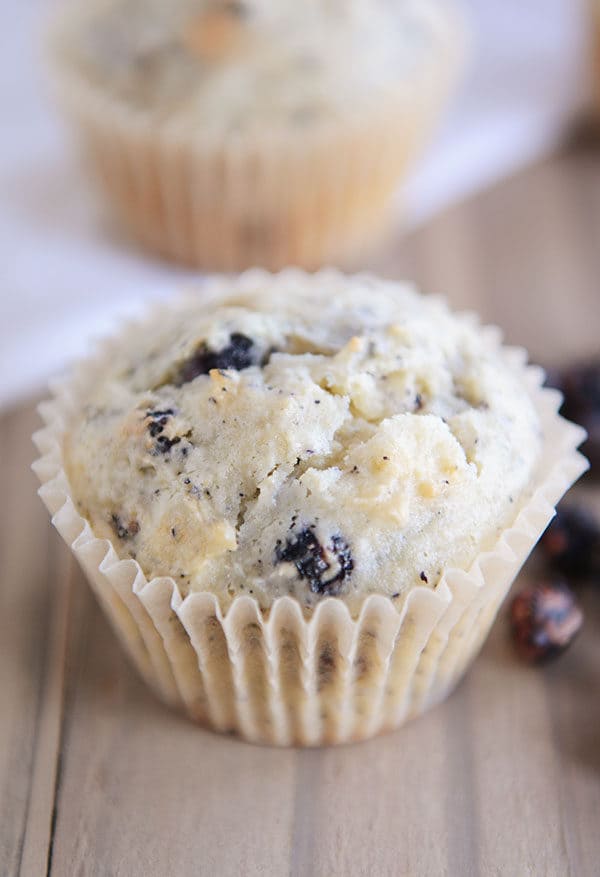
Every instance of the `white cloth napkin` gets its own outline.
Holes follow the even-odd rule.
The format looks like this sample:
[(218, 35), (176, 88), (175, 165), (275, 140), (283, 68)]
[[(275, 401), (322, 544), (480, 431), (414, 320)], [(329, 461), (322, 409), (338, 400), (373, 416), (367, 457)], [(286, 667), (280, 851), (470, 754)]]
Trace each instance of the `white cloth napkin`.
[[(121, 317), (137, 312), (145, 302), (163, 297), (193, 275), (142, 256), (113, 235), (75, 162), (70, 141), (48, 97), (40, 49), (41, 33), (48, 6), (40, 0), (12, 5), (10, 26), (2, 30), (0, 60), (0, 101), (3, 123), (0, 157), (0, 249), (2, 285), (0, 292), (0, 406), (42, 386), (46, 378), (89, 347), (91, 337), (107, 332)], [(552, 149), (587, 97), (586, 57), (588, 33), (582, 0), (464, 0), (473, 31), (472, 57), (462, 88), (435, 142), (408, 184), (409, 224), (416, 225), (451, 203), (496, 180)]]

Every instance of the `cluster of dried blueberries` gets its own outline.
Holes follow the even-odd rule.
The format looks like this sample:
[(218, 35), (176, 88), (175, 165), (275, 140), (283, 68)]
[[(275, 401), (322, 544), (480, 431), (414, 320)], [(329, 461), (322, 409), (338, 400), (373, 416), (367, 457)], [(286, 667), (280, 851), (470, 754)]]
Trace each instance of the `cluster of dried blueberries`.
[(563, 505), (540, 541), (540, 552), (547, 570), (547, 577), (536, 584), (527, 586), (513, 599), (510, 609), (510, 617), (514, 640), (519, 654), (527, 661), (537, 662), (555, 657), (567, 648), (583, 625), (583, 614), (571, 585), (576, 586), (585, 581), (600, 580), (600, 526), (592, 513), (583, 507), (572, 505)]
[[(560, 507), (558, 513), (541, 540), (540, 551), (548, 571), (548, 578), (537, 585), (527, 587), (513, 599), (510, 612), (513, 634), (519, 652), (526, 660), (537, 661), (554, 656), (566, 648), (581, 627), (583, 615), (571, 587), (590, 579), (600, 580), (600, 526), (592, 513), (581, 506), (567, 505)], [(586, 428), (588, 438), (581, 448), (591, 463), (589, 478), (600, 478), (600, 360), (548, 371), (547, 384), (561, 391), (564, 398), (560, 414)]]

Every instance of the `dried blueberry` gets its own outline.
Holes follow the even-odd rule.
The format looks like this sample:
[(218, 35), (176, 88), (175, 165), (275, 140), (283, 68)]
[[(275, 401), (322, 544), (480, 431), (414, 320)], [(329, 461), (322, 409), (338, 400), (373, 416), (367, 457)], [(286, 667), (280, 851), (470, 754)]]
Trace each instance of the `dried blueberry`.
[(559, 508), (556, 516), (541, 539), (541, 547), (551, 565), (565, 574), (575, 576), (587, 576), (600, 575), (600, 526), (591, 512), (581, 506), (567, 505)]
[(600, 477), (600, 359), (592, 362), (549, 371), (547, 377), (547, 383), (561, 391), (564, 396), (561, 412), (566, 418), (579, 424), (585, 428), (589, 437), (580, 450), (589, 458), (592, 468), (592, 474)]
[(289, 562), (294, 564), (300, 578), (307, 580), (311, 591), (318, 594), (335, 596), (340, 592), (342, 583), (352, 572), (354, 564), (349, 546), (341, 535), (333, 535), (328, 546), (323, 547), (311, 529), (306, 527), (299, 534), (286, 538), (285, 547), (279, 539), (275, 551), (275, 563)]
[(513, 600), (510, 609), (510, 617), (514, 641), (519, 655), (525, 660), (534, 663), (555, 657), (568, 647), (580, 629), (583, 621), (583, 614), (570, 588), (561, 580), (552, 580), (525, 587)]
[(188, 360), (182, 364), (175, 381), (178, 386), (191, 381), (200, 375), (206, 375), (213, 369), (241, 371), (254, 365), (261, 364), (260, 357), (253, 341), (242, 333), (231, 333), (228, 345), (218, 351), (213, 351), (203, 342)]

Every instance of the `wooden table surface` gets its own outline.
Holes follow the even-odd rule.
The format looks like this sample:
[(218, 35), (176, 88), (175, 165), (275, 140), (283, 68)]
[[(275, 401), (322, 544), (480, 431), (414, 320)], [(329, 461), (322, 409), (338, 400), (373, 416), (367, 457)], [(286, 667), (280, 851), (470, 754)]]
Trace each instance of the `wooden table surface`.
[[(305, 751), (259, 748), (202, 731), (157, 703), (130, 668), (65, 546), (51, 527), (28, 468), (34, 455), (29, 436), (38, 423), (32, 404), (4, 413), (0, 428), (0, 874), (143, 877), (290, 875), (294, 877), (465, 875), (600, 875), (600, 589), (583, 591), (586, 627), (569, 653), (545, 669), (528, 668), (515, 660), (502, 614), (484, 650), (458, 691), (444, 704), (400, 731), (364, 744), (324, 750)], [(415, 278), (425, 289), (446, 293), (456, 307), (472, 307), (504, 327), (509, 341), (527, 345), (536, 360), (552, 364), (600, 350), (600, 150), (573, 149), (450, 211), (405, 240), (385, 244), (370, 265), (384, 275)]]

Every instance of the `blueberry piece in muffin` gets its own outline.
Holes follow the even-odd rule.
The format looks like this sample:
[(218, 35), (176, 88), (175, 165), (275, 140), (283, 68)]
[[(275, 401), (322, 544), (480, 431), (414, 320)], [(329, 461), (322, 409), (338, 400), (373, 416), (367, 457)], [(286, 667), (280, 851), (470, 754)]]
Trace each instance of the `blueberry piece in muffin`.
[(161, 433), (168, 422), (169, 417), (173, 415), (175, 411), (171, 408), (162, 410), (148, 411), (146, 415), (149, 419), (148, 431), (152, 437), (156, 437)]
[(173, 446), (181, 443), (181, 436), (177, 435), (166, 435), (164, 430), (170, 423), (175, 412), (173, 408), (169, 408), (161, 410), (150, 410), (146, 413), (147, 427), (150, 436), (155, 439), (150, 452), (153, 456), (158, 456), (164, 454), (168, 454)]
[(304, 529), (294, 537), (287, 537), (284, 545), (279, 539), (275, 551), (276, 563), (293, 563), (301, 580), (306, 580), (312, 592), (317, 594), (334, 596), (340, 593), (344, 580), (351, 574), (354, 564), (349, 546), (340, 534), (333, 535), (325, 548), (316, 537), (312, 527)]
[(113, 513), (111, 516), (111, 522), (119, 539), (123, 540), (133, 538), (139, 531), (139, 524), (134, 518), (125, 523), (123, 519), (120, 515)]
[(253, 341), (245, 335), (239, 332), (233, 332), (230, 337), (229, 343), (221, 349), (216, 351), (210, 349), (206, 344), (202, 343), (190, 358), (182, 365), (178, 375), (175, 380), (176, 385), (179, 386), (193, 380), (200, 375), (207, 375), (212, 369), (241, 371), (261, 362), (259, 354)]

